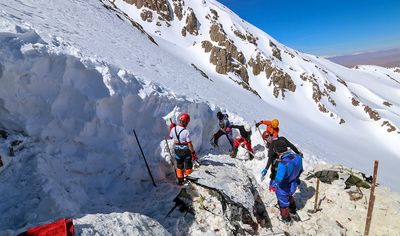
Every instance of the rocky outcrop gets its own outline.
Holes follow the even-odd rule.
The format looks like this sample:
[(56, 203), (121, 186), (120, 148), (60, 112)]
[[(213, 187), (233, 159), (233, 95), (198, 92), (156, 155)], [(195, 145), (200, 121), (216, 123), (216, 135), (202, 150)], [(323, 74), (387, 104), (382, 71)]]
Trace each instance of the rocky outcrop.
[(205, 40), (207, 41), (203, 41), (202, 43), (202, 47), (205, 51), (206, 53), (211, 52), (212, 48), (213, 48), (213, 44), (209, 41)]
[(174, 10), (175, 16), (180, 20), (182, 20), (183, 16), (183, 8), (184, 2), (181, 0), (173, 0)]
[(384, 101), (383, 104), (384, 105), (388, 107), (392, 107), (390, 106), (394, 105), (386, 101)]
[(292, 92), (295, 92), (296, 88), (296, 86), (290, 76), (290, 75), (285, 72), (281, 70), (276, 68), (277, 69), (274, 69), (270, 77), (270, 86), (273, 85), (274, 87), (273, 93), (275, 97), (278, 97), (280, 93), (284, 99), (285, 96), (285, 91), (288, 90)]
[(265, 58), (258, 53), (256, 57), (250, 59), (248, 64), (252, 67), (253, 73), (254, 75), (258, 75), (262, 72), (266, 72), (266, 77), (269, 81), (269, 86), (274, 86), (273, 92), (273, 96), (278, 97), (280, 93), (284, 99), (285, 95), (285, 91), (295, 92), (296, 86), (290, 75), (285, 72), (281, 69), (273, 65), (270, 60)]
[(270, 40), (269, 43), (269, 45), (272, 49), (272, 54), (273, 56), (281, 61), (282, 61), (281, 54), (281, 52), (279, 48)]
[(206, 52), (211, 52), (210, 57), (210, 63), (216, 66), (216, 72), (222, 74), (226, 74), (231, 72), (241, 78), (244, 82), (248, 83), (249, 78), (245, 64), (246, 64), (246, 60), (243, 53), (237, 48), (232, 40), (228, 39), (226, 34), (221, 24), (213, 23), (209, 30), (211, 40), (219, 45), (214, 45), (209, 41), (203, 41), (202, 46)]
[(246, 34), (243, 34), (240, 30), (236, 29), (235, 30), (232, 26), (232, 29), (231, 29), (237, 37), (238, 37), (244, 41), (246, 41), (246, 40), (250, 43), (255, 44), (253, 45), (257, 46), (257, 42), (258, 38), (253, 36), (252, 34), (246, 31)]
[(134, 5), (139, 9), (143, 7), (145, 7), (157, 12), (162, 20), (169, 21), (173, 20), (172, 19), (172, 11), (169, 4), (168, 0), (124, 0), (126, 3)]
[(195, 14), (193, 10), (189, 8), (189, 13), (186, 19), (186, 26), (183, 27), (182, 31), (182, 35), (185, 36), (186, 36), (186, 32), (187, 32), (192, 35), (197, 36), (198, 34), (199, 27), (199, 23)]
[[(312, 96), (314, 101), (318, 104), (319, 103), (320, 103), (323, 96), (327, 98), (330, 103), (334, 106), (336, 106), (336, 102), (334, 101), (330, 95), (330, 93), (331, 93), (336, 91), (336, 87), (332, 84), (327, 81), (326, 80), (324, 86), (326, 87), (323, 89), (321, 88), (315, 75), (315, 74), (310, 75), (306, 73), (304, 73), (300, 75), (300, 77), (303, 81), (307, 81), (312, 84), (313, 94)], [(324, 112), (326, 110), (325, 106), (320, 106), (320, 110)]]
[(153, 17), (152, 12), (147, 10), (143, 10), (141, 14), (140, 14), (143, 21), (152, 22)]
[(221, 24), (213, 23), (215, 24), (212, 24), (209, 31), (211, 40), (218, 43), (221, 47), (227, 39), (226, 34)]
[(353, 97), (352, 100), (352, 105), (355, 106), (359, 106), (360, 102), (361, 101), (359, 101)]
[(383, 121), (382, 125), (380, 126), (385, 127), (387, 128), (387, 132), (390, 132), (388, 133), (396, 131), (396, 127), (393, 125), (388, 121)]
[(267, 76), (268, 78), (272, 72), (270, 73), (268, 73), (265, 71), (271, 68), (272, 68), (271, 60), (265, 59), (267, 58), (262, 57), (260, 53), (259, 52), (255, 58), (251, 58), (248, 63), (252, 68), (253, 74), (257, 76), (258, 75), (262, 72), (264, 71), (267, 73)]
[(367, 105), (363, 105), (364, 107), (364, 111), (369, 115), (370, 119), (374, 120), (376, 121), (381, 119), (381, 118), (378, 112), (374, 110), (368, 106)]
[(223, 231), (228, 235), (256, 235), (261, 228), (271, 227), (270, 220), (264, 204), (255, 185), (257, 182), (247, 175), (246, 170), (237, 165), (237, 161), (229, 159), (224, 156), (217, 157), (215, 156), (211, 158), (206, 157), (202, 161), (202, 165), (197, 171), (192, 173), (188, 178), (192, 184), (185, 189), (186, 193), (179, 197), (186, 204), (188, 209), (193, 209), (195, 216), (198, 208), (216, 216), (223, 216), (228, 224)]
[(210, 9), (210, 11), (212, 15), (212, 20), (217, 21), (219, 17), (218, 12), (216, 10), (212, 9)]

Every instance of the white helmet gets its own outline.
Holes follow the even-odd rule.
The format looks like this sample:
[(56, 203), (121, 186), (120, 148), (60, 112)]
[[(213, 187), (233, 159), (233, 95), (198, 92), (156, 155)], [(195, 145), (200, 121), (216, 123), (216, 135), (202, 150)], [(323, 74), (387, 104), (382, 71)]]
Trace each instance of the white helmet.
[(245, 124), (244, 127), (244, 128), (246, 132), (250, 132), (251, 130), (251, 126), (249, 124)]

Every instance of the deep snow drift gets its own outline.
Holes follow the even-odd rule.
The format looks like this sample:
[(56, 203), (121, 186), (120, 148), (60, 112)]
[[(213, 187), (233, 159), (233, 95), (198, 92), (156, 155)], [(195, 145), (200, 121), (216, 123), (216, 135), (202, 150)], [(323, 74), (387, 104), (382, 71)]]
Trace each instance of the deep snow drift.
[[(192, 119), (189, 128), (192, 133), (195, 147), (201, 157), (209, 153), (209, 139), (216, 126), (215, 112), (220, 109), (227, 111), (234, 123), (252, 122), (259, 119), (278, 117), (282, 124), (282, 134), (298, 145), (305, 155), (307, 166), (325, 160), (356, 167), (370, 173), (373, 158), (381, 159), (380, 180), (394, 188), (398, 186), (398, 178), (394, 174), (400, 161), (396, 153), (395, 145), (399, 139), (397, 134), (389, 134), (383, 129), (377, 129), (357, 113), (348, 113), (357, 118), (343, 129), (332, 119), (322, 119), (319, 112), (305, 106), (296, 96), (289, 95), (283, 100), (263, 100), (221, 75), (213, 74), (211, 80), (207, 80), (182, 57), (170, 52), (177, 48), (157, 37), (160, 47), (151, 42), (147, 36), (132, 26), (131, 22), (120, 18), (97, 1), (66, 1), (2, 1), (0, 15), (0, 130), (6, 130), (10, 135), (0, 139), (0, 154), (4, 163), (0, 170), (0, 192), (3, 198), (0, 204), (0, 232), (17, 232), (33, 225), (68, 216), (77, 218), (77, 222), (91, 222), (87, 230), (82, 225), (82, 234), (98, 231), (102, 234), (108, 234), (107, 225), (118, 233), (142, 232), (136, 230), (148, 218), (130, 214), (134, 212), (153, 218), (172, 234), (177, 234), (180, 224), (187, 226), (187, 232), (194, 229), (199, 234), (209, 231), (199, 222), (188, 220), (181, 214), (174, 212), (171, 218), (163, 218), (173, 205), (173, 201), (179, 190), (174, 184), (168, 157), (165, 153), (162, 141), (167, 133), (166, 120), (171, 117), (175, 119), (181, 111), (190, 112)], [(159, 187), (151, 188), (149, 178), (131, 130), (135, 128)], [(256, 178), (264, 164), (265, 160), (248, 163), (247, 174)], [(354, 87), (367, 94), (372, 93), (354, 82)], [(259, 137), (254, 133), (254, 145), (262, 145)], [(388, 116), (399, 108), (396, 99)], [(393, 78), (384, 86), (390, 86), (394, 83), (396, 74), (390, 74)], [(105, 218), (120, 218), (120, 224)], [(264, 199), (273, 196), (264, 190)], [(369, 75), (367, 83), (373, 81), (374, 75)], [(156, 227), (157, 232), (164, 233), (164, 229)], [(126, 231), (122, 232), (117, 229), (126, 226)], [(96, 224), (104, 219), (104, 225)], [(132, 231), (127, 230), (132, 222)], [(371, 99), (381, 100), (371, 95)], [(391, 92), (397, 91), (395, 86)]]

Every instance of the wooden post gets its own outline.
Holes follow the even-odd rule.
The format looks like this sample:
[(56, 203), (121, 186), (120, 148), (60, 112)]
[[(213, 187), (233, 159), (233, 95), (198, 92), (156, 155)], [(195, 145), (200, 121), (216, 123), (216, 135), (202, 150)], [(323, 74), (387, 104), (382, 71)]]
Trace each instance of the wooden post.
[(318, 179), (320, 178), (317, 178), (316, 189), (315, 199), (314, 206), (314, 212), (317, 212), (318, 204), (319, 187), (320, 180)]
[(373, 209), (375, 200), (375, 196), (374, 194), (377, 176), (378, 166), (379, 163), (378, 160), (375, 160), (374, 166), (374, 170), (372, 182), (371, 186), (369, 203), (365, 227), (364, 236), (368, 236), (369, 234), (370, 227), (372, 216)]

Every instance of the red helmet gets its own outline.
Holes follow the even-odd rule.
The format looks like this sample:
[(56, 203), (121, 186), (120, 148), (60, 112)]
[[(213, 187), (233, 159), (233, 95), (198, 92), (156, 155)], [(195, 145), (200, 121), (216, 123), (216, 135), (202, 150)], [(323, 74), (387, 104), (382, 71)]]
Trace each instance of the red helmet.
[(186, 113), (182, 113), (179, 118), (179, 120), (182, 124), (186, 124), (187, 125), (190, 121), (190, 115)]

